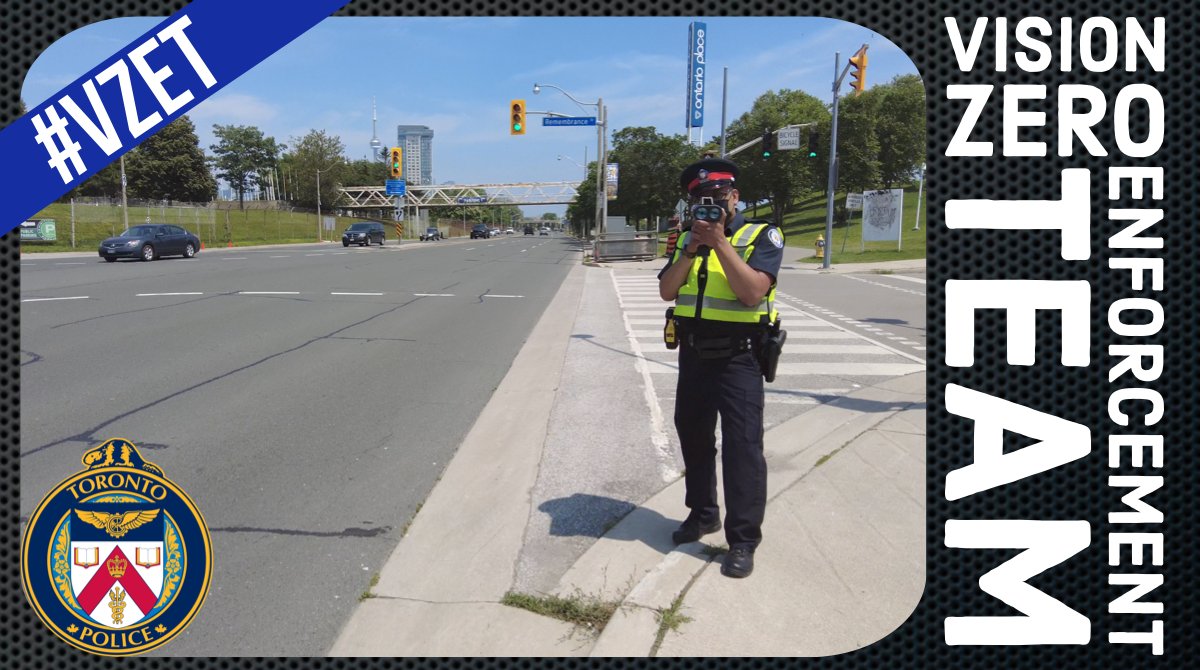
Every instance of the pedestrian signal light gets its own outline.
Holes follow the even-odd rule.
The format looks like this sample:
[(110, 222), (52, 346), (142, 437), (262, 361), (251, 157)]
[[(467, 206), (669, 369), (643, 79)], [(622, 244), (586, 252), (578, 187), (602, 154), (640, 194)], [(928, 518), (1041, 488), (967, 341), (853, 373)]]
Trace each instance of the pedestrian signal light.
[(392, 147), (390, 150), (389, 175), (391, 179), (400, 179), (403, 173), (402, 166), (402, 148), (398, 147)]
[(810, 130), (808, 140), (808, 158), (816, 158), (818, 154), (817, 148), (818, 146), (818, 133), (814, 130)]
[(865, 87), (865, 75), (868, 63), (867, 54), (867, 45), (863, 45), (849, 60), (852, 68), (850, 85), (855, 91), (855, 95), (861, 93)]
[(510, 106), (511, 114), (510, 135), (524, 135), (526, 131), (526, 106), (524, 100), (512, 100)]
[(762, 157), (765, 159), (769, 159), (773, 152), (774, 136), (772, 132), (768, 130), (764, 130), (762, 137)]

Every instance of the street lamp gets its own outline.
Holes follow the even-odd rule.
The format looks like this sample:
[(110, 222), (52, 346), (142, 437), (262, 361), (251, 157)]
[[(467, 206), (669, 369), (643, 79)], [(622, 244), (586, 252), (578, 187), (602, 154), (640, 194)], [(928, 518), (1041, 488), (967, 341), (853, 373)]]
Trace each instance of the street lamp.
[(550, 84), (542, 85), (535, 83), (533, 87), (533, 94), (539, 94), (543, 86), (555, 89), (579, 105), (593, 106), (597, 109), (598, 149), (597, 192), (597, 230), (599, 235), (604, 232), (607, 215), (607, 200), (604, 181), (606, 169), (606, 134), (607, 112), (601, 97), (594, 103), (580, 101), (562, 88)]
[[(568, 156), (562, 155), (558, 155), (556, 160), (567, 160), (574, 164), (583, 169), (584, 177), (585, 181), (587, 176), (586, 171), (586, 165), (578, 162)], [(586, 153), (585, 155), (585, 162), (586, 160)]]
[(316, 169), (317, 205), (318, 242), (323, 242), (321, 210), (320, 176), (322, 172), (326, 172), (332, 169), (341, 163), (342, 159), (340, 157), (336, 159), (325, 168), (320, 168)]

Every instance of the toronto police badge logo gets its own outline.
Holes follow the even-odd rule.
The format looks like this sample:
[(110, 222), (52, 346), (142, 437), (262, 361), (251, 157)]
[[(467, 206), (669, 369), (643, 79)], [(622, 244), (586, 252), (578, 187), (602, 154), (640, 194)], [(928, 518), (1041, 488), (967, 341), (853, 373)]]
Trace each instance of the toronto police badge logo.
[(84, 470), (63, 481), (44, 498), (31, 515), (22, 543), (22, 579), (27, 598), (44, 623), (57, 635), (79, 649), (103, 655), (120, 656), (138, 654), (163, 645), (187, 627), (198, 612), (208, 592), (212, 570), (211, 541), (205, 522), (192, 500), (154, 464), (144, 460), (131, 441), (111, 439), (83, 454)]

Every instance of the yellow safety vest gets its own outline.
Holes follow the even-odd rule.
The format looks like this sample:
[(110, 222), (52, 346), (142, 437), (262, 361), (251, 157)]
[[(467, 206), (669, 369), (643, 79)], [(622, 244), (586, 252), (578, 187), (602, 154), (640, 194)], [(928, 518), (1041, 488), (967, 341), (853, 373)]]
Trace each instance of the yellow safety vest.
[[(686, 283), (680, 288), (673, 316), (732, 323), (759, 324), (773, 322), (778, 318), (775, 302), (776, 288), (774, 284), (758, 305), (749, 307), (740, 302), (733, 291), (718, 257), (714, 252), (706, 256), (698, 255), (692, 260)], [(729, 240), (743, 261), (748, 261), (754, 249), (754, 240), (769, 225), (760, 223), (746, 223), (739, 228)], [(673, 262), (678, 262), (689, 241), (690, 231), (683, 234), (678, 241)], [(702, 285), (700, 277), (702, 269), (707, 276)]]

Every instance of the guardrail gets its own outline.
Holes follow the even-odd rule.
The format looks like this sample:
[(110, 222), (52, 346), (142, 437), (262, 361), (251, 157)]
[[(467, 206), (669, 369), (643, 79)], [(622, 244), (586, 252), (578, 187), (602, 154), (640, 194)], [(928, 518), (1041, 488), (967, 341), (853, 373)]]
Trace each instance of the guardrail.
[(647, 260), (656, 258), (658, 254), (658, 237), (656, 233), (607, 233), (599, 235), (594, 245), (593, 254), (593, 259), (597, 261), (628, 260)]

